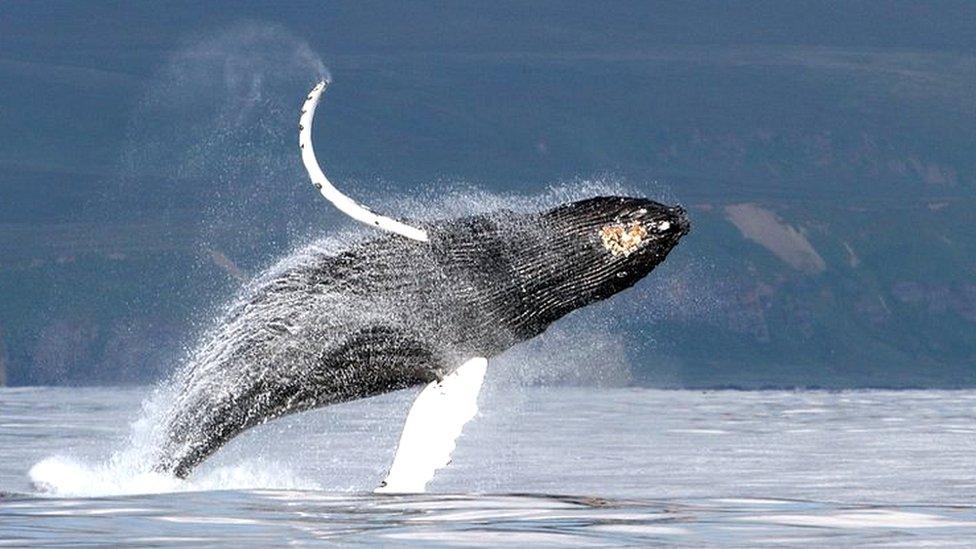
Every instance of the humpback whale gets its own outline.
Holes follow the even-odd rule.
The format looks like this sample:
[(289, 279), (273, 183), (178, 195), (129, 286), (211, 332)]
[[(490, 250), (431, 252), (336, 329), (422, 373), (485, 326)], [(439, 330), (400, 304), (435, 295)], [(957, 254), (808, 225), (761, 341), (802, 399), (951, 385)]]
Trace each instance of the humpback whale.
[[(182, 477), (243, 430), (287, 414), (426, 384), (410, 412), (386, 486), (390, 490), (420, 491), (433, 471), (446, 464), (461, 426), (470, 418), (487, 361), (515, 345), (543, 333), (555, 321), (577, 309), (628, 289), (658, 266), (690, 228), (684, 209), (642, 198), (615, 196), (593, 197), (537, 212), (498, 211), (452, 219), (407, 223), (376, 214), (339, 193), (319, 170), (311, 145), (311, 115), (325, 84), (321, 83), (308, 97), (302, 111), (300, 148), (314, 186), (343, 211), (368, 224), (387, 231), (334, 252), (308, 250), (297, 259), (254, 282), (205, 339), (173, 380), (178, 393), (165, 422), (165, 434), (155, 457), (154, 469)], [(442, 439), (418, 441), (417, 435), (443, 430)], [(456, 407), (438, 408), (454, 397)], [(425, 463), (424, 452), (439, 454)]]

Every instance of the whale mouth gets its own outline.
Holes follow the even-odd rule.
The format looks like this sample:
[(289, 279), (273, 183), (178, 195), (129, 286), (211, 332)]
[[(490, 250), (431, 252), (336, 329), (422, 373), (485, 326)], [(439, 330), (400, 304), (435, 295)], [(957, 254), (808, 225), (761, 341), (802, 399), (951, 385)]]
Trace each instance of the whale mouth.
[[(677, 231), (679, 238), (688, 234), (691, 228), (691, 224), (686, 210), (680, 206), (675, 206), (669, 209), (673, 217), (674, 221), (672, 225)], [(661, 230), (668, 230), (665, 228)]]

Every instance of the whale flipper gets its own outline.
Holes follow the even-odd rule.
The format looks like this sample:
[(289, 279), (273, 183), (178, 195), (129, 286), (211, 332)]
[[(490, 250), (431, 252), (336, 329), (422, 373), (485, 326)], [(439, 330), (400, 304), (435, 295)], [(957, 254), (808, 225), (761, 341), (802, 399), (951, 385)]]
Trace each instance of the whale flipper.
[(321, 95), (329, 85), (328, 81), (322, 80), (309, 93), (302, 107), (299, 126), (299, 143), (303, 163), (312, 182), (322, 195), (341, 211), (360, 222), (419, 241), (428, 241), (428, 236), (425, 230), (411, 226), (392, 218), (376, 214), (340, 192), (326, 177), (318, 164), (312, 144), (311, 133), (312, 124), (316, 108)]
[(408, 414), (391, 468), (386, 478), (374, 492), (379, 493), (422, 493), (437, 470), (448, 465), (458, 437), (466, 423), (472, 419), (478, 411), (477, 402), (487, 366), (487, 358), (478, 357), (469, 360), (443, 379), (429, 383), (415, 400)]

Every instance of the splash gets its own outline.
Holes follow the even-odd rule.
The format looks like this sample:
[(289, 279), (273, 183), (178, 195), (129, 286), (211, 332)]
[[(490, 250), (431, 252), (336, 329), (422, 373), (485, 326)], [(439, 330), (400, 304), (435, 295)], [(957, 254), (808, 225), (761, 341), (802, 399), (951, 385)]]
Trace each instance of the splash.
[(281, 461), (244, 457), (203, 471), (192, 479), (184, 480), (154, 471), (150, 467), (153, 451), (165, 432), (161, 421), (174, 402), (174, 387), (169, 381), (159, 384), (143, 402), (137, 419), (130, 424), (128, 440), (104, 460), (82, 460), (70, 455), (55, 455), (43, 459), (30, 468), (28, 475), (32, 486), (42, 495), (58, 497), (91, 497), (214, 490), (281, 489), (322, 489), (319, 484), (295, 473), (290, 464)]
[[(167, 186), (169, 190), (153, 198), (162, 215), (180, 219), (195, 201), (207, 214), (197, 219), (183, 221), (199, 224), (196, 229), (201, 248), (217, 249), (234, 258), (270, 253), (270, 243), (285, 240), (294, 232), (307, 226), (300, 216), (266, 216), (266, 211), (300, 211), (310, 198), (296, 157), (295, 134), (299, 102), (313, 82), (331, 77), (322, 59), (302, 40), (283, 27), (266, 23), (248, 22), (185, 39), (155, 73), (130, 114), (124, 145), (118, 163), (119, 181), (118, 198), (143, 195), (146, 187)], [(241, 220), (255, 220), (251, 226)]]
[(109, 463), (97, 464), (84, 463), (68, 456), (53, 456), (44, 459), (33, 466), (29, 472), (30, 483), (42, 494), (59, 497), (93, 497), (198, 491), (273, 489), (318, 490), (322, 487), (315, 482), (298, 477), (287, 466), (256, 460), (252, 460), (207, 471), (191, 480), (183, 480), (137, 466), (123, 466), (113, 459)]
[(311, 81), (331, 78), (323, 62), (305, 43), (280, 26), (247, 22), (201, 37), (187, 39), (153, 77), (152, 82), (132, 116), (127, 132), (128, 145), (121, 157), (122, 172), (133, 177), (163, 177), (169, 179), (197, 178), (230, 186), (242, 176), (252, 183), (285, 173), (285, 162), (294, 171), (295, 98), (302, 97)]

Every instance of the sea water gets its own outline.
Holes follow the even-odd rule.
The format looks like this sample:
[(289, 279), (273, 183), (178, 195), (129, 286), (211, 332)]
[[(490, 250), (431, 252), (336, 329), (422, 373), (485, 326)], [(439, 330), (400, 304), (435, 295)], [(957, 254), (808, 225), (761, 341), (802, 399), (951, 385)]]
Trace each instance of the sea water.
[(491, 384), (491, 371), (477, 417), (464, 430), (450, 465), (436, 476), (425, 495), (381, 496), (370, 494), (389, 466), (404, 416), (415, 391), (405, 391), (287, 417), (245, 432), (182, 482), (145, 473), (145, 465), (124, 461), (150, 388), (0, 388), (0, 545), (47, 544), (276, 544), (320, 541), (389, 544), (585, 544), (790, 545), (795, 544), (970, 545), (976, 536), (976, 391), (816, 392), (665, 391), (637, 388), (531, 387)]

